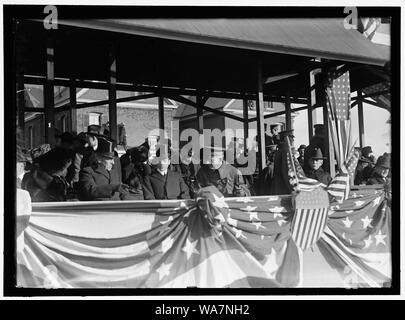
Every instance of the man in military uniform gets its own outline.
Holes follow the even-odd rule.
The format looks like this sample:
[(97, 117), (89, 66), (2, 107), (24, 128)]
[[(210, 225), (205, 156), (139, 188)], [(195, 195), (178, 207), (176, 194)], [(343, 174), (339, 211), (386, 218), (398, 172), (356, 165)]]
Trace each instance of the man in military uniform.
[(197, 181), (201, 187), (205, 187), (211, 185), (215, 186), (225, 197), (240, 196), (249, 196), (251, 195), (247, 186), (245, 185), (243, 177), (240, 171), (225, 161), (224, 160), (224, 151), (222, 147), (218, 146), (214, 146), (210, 148), (205, 148), (205, 152), (211, 154), (211, 159), (202, 164), (201, 168), (197, 171)]
[(315, 179), (327, 186), (331, 182), (331, 178), (328, 172), (326, 172), (322, 167), (324, 158), (322, 153), (321, 148), (309, 148), (307, 155), (308, 155), (308, 159), (304, 166), (304, 171), (305, 175), (309, 178)]

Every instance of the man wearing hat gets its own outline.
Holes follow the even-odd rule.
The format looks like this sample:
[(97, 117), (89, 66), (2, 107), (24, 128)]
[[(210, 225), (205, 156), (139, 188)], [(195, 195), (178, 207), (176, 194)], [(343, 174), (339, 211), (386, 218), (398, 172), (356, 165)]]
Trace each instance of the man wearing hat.
[(298, 149), (299, 157), (297, 159), (301, 166), (302, 168), (304, 165), (304, 156), (306, 147), (307, 146), (303, 144), (301, 145), (300, 145)]
[(219, 191), (226, 197), (240, 196), (242, 197), (251, 195), (249, 190), (240, 171), (228, 163), (224, 159), (224, 149), (220, 146), (212, 146), (212, 147), (201, 149), (206, 151), (202, 152), (203, 153), (210, 154), (210, 159), (203, 159), (203, 163), (197, 173), (197, 181), (201, 187), (206, 187), (212, 185), (218, 188)]
[(354, 183), (356, 185), (365, 185), (370, 176), (367, 175), (366, 168), (367, 168), (374, 165), (369, 159), (363, 156), (362, 155), (359, 159), (355, 172), (355, 176)]
[(269, 133), (265, 132), (265, 146), (273, 145), (277, 144), (279, 131), (280, 133), (281, 131), (281, 125), (279, 124), (274, 124), (270, 125), (270, 131)]
[(156, 163), (150, 175), (146, 175), (144, 179), (144, 194), (145, 200), (163, 199), (189, 199), (190, 197), (189, 189), (180, 173), (169, 169), (171, 153), (169, 149), (165, 150), (163, 143), (156, 152)]
[(99, 136), (97, 149), (95, 153), (96, 162), (82, 169), (79, 174), (78, 191), (79, 198), (82, 200), (124, 200), (128, 193), (129, 186), (121, 183), (119, 176), (112, 174), (112, 170), (114, 163), (114, 156), (115, 158), (112, 142), (100, 137)]
[(271, 180), (270, 193), (276, 195), (290, 194), (292, 191), (292, 187), (289, 182), (288, 171), (287, 155), (289, 151), (289, 145), (292, 149), (294, 140), (293, 130), (287, 130), (279, 133), (279, 138), (277, 148), (277, 150), (274, 155), (274, 168), (273, 179)]
[(277, 149), (277, 145), (268, 145), (270, 146), (266, 146), (266, 156), (267, 154), (266, 161), (266, 166), (258, 177), (257, 180), (255, 187), (256, 191), (256, 195), (270, 195), (271, 193), (271, 185), (274, 173), (274, 159), (275, 153)]
[(331, 180), (329, 173), (322, 168), (324, 158), (322, 153), (321, 148), (309, 148), (307, 153), (308, 157), (307, 161), (304, 165), (304, 171), (305, 175), (309, 178), (315, 179), (324, 184), (324, 185), (328, 185)]
[(390, 162), (390, 158), (386, 156), (380, 156), (377, 161), (374, 168), (372, 176), (368, 179), (367, 184), (368, 185), (381, 184), (388, 184), (390, 183), (390, 179), (388, 177), (390, 170), (391, 167)]

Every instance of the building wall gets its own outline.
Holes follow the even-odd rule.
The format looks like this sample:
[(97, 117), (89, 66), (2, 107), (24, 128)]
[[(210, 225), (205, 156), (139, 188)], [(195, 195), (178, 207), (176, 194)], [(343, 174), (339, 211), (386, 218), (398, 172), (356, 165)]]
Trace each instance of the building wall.
[[(125, 126), (127, 138), (127, 145), (130, 147), (139, 145), (145, 141), (145, 139), (152, 130), (158, 128), (158, 109), (153, 108), (153, 109), (120, 106), (117, 107), (117, 124), (123, 123)], [(89, 113), (96, 112), (101, 114), (101, 125), (109, 121), (109, 117), (108, 106), (100, 106), (96, 107), (77, 109), (77, 133), (87, 131), (87, 127), (89, 124)], [(170, 109), (165, 109), (165, 113), (164, 117), (165, 121), (165, 128), (170, 135), (174, 111)]]
[[(44, 120), (44, 116), (43, 114), (39, 114), (39, 115), (32, 119), (27, 121), (25, 121), (25, 130), (24, 134), (25, 138), (25, 148), (28, 149), (34, 148), (40, 145), (45, 143), (45, 133)], [(32, 137), (31, 146), (30, 143), (30, 132), (32, 132), (31, 137)]]

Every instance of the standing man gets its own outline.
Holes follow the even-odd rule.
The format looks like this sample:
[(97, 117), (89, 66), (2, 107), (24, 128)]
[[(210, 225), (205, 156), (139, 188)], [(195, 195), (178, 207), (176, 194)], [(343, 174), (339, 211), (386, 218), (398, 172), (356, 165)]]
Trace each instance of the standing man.
[(189, 189), (186, 184), (180, 173), (176, 171), (169, 170), (170, 160), (170, 152), (165, 152), (162, 150), (163, 146), (163, 145), (157, 150), (156, 155), (157, 164), (154, 167), (150, 175), (145, 176), (144, 183), (144, 196), (145, 200), (163, 199), (190, 199)]
[(293, 130), (287, 130), (279, 133), (279, 138), (277, 149), (274, 156), (274, 169), (273, 178), (271, 181), (270, 194), (275, 195), (282, 195), (289, 194), (294, 190), (290, 183), (290, 178), (288, 175), (288, 167), (287, 156), (290, 151), (289, 146), (292, 148), (294, 140)]
[(96, 162), (82, 169), (79, 174), (78, 193), (80, 200), (101, 200), (105, 201), (112, 200), (125, 200), (125, 198), (128, 194), (128, 186), (122, 183), (118, 176), (111, 173), (114, 163), (114, 157), (115, 155), (113, 149), (112, 142), (99, 137), (97, 150), (95, 152)]
[(211, 153), (211, 158), (208, 162), (203, 164), (197, 173), (197, 181), (202, 188), (211, 185), (216, 186), (221, 193), (226, 197), (238, 196), (243, 197), (251, 195), (240, 171), (228, 163), (224, 161), (224, 151), (222, 147), (216, 146), (210, 148), (206, 148), (206, 152)]
[(280, 124), (273, 124), (271, 125), (270, 126), (270, 133), (265, 132), (265, 146), (273, 145), (277, 144), (279, 138), (278, 136), (282, 129)]
[(303, 167), (305, 162), (304, 161), (304, 155), (305, 153), (306, 145), (302, 144), (303, 145), (300, 145), (298, 149), (299, 155), (299, 157), (297, 159), (298, 161), (301, 166), (302, 167)]

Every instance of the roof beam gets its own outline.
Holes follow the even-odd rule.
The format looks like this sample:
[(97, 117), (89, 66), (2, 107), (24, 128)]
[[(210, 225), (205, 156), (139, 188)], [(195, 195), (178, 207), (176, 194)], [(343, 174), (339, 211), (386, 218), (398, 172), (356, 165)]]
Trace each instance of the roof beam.
[[(243, 100), (244, 97), (249, 100), (256, 100), (256, 94), (250, 93), (242, 94), (238, 92), (220, 91), (209, 91), (209, 96), (205, 96), (204, 99), (207, 99), (211, 97), (229, 99), (238, 99)], [(156, 86), (122, 83), (117, 83), (117, 90), (121, 91), (140, 92), (148, 92), (155, 93), (160, 89)], [(107, 82), (96, 82), (88, 80), (79, 80), (75, 79), (76, 87), (79, 88), (84, 88), (104, 90), (108, 90), (108, 86)], [(171, 94), (184, 95), (189, 95), (196, 96), (196, 89), (190, 89), (171, 87), (163, 87), (160, 90), (166, 96)], [(29, 75), (24, 75), (24, 84), (32, 84), (41, 85), (45, 83), (45, 78)], [(264, 97), (264, 101), (283, 102), (285, 101), (285, 96), (277, 96), (265, 94)], [(55, 85), (69, 87), (71, 79), (55, 78)], [(307, 102), (305, 98), (291, 98), (291, 103), (306, 104)]]

